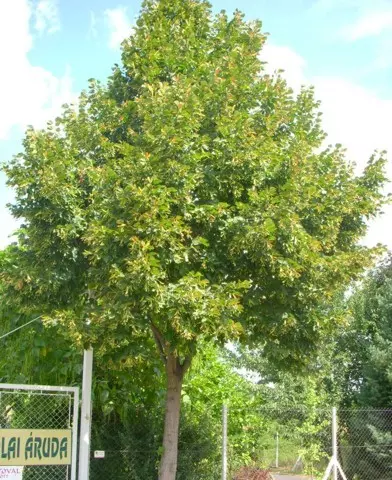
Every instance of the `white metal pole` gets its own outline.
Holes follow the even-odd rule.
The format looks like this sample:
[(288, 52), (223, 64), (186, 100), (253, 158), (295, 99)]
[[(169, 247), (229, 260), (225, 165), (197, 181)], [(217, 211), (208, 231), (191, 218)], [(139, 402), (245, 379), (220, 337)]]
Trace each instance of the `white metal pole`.
[(338, 449), (337, 430), (338, 432), (337, 423), (337, 412), (336, 407), (333, 407), (332, 412), (332, 438), (333, 460), (333, 480), (338, 480)]
[(322, 480), (328, 480), (330, 476), (332, 469), (333, 469), (334, 461), (333, 457), (331, 458), (326, 471), (324, 475)]
[(93, 359), (93, 349), (91, 348), (87, 350), (84, 350), (83, 373), (82, 398), (81, 420), (80, 425), (79, 465), (79, 473), (78, 480), (89, 480), (90, 447), (91, 425), (91, 411), (92, 381)]
[(279, 434), (280, 433), (276, 432), (276, 456), (275, 467), (278, 468), (279, 468)]
[(226, 405), (223, 405), (222, 416), (222, 480), (227, 480), (227, 424), (228, 410)]

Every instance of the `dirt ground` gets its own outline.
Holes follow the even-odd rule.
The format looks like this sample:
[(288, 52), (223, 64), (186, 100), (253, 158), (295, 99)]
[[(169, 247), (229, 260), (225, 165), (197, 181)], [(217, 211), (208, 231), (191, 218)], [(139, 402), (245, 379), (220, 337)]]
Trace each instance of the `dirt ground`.
[(273, 474), (273, 476), (274, 480), (310, 480), (311, 478), (312, 477), (300, 475), (282, 474)]

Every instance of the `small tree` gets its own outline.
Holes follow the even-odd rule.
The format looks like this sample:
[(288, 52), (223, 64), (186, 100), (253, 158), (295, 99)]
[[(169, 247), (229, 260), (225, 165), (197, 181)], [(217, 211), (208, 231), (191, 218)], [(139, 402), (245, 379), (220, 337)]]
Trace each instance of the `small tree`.
[(383, 204), (384, 158), (372, 157), (363, 175), (356, 178), (340, 147), (321, 150), (324, 135), (312, 89), (303, 89), (297, 98), (280, 77), (265, 76), (259, 55), (265, 40), (259, 22), (246, 22), (238, 11), (231, 19), (223, 12), (213, 17), (209, 3), (201, 0), (146, 0), (133, 35), (123, 45), (122, 66), (116, 66), (106, 87), (92, 80), (88, 92), (81, 95), (77, 108), (66, 107), (62, 116), (43, 131), (27, 130), (23, 152), (5, 167), (9, 185), (15, 188), (16, 199), (11, 212), (26, 221), (19, 231), (18, 241), (3, 264), (1, 278), (7, 287), (7, 298), (28, 309), (32, 305), (46, 312), (47, 318), (69, 332), (76, 343), (100, 345), (101, 351), (120, 351), (140, 360), (151, 353), (151, 341), (155, 341), (167, 373), (167, 398), (160, 480), (174, 480), (176, 471), (181, 385), (200, 340), (224, 342), (238, 338), (263, 344), (265, 353), (281, 363), (304, 360), (306, 351), (313, 349), (326, 321), (317, 306), (369, 266), (378, 251), (357, 245), (366, 230), (366, 219), (377, 214)]

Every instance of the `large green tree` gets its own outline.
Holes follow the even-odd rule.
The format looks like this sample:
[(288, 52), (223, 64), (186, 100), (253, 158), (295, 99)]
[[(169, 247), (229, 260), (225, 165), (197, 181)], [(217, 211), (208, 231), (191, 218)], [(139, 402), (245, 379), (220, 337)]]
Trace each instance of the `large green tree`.
[(358, 285), (346, 302), (350, 313), (347, 327), (341, 330), (335, 339), (336, 354), (343, 352), (344, 359), (341, 363), (344, 381), (343, 386), (342, 407), (339, 420), (342, 426), (341, 444), (353, 446), (342, 450), (343, 467), (348, 477), (354, 477), (359, 479), (376, 478), (381, 480), (390, 478), (392, 431), (392, 418), (389, 408), (392, 398), (392, 264), (391, 257), (387, 257), (378, 267), (369, 273), (365, 280)]
[(23, 151), (5, 167), (9, 185), (15, 188), (14, 216), (25, 220), (18, 234), (18, 241), (2, 265), (1, 278), (7, 289), (7, 298), (21, 309), (35, 308), (45, 312), (47, 319), (70, 333), (76, 343), (92, 344), (107, 352), (120, 349), (132, 358), (142, 358), (155, 340), (167, 374), (167, 395), (162, 458), (159, 471), (160, 480), (175, 479), (182, 381), (201, 340), (223, 342), (235, 338), (262, 343), (266, 354), (282, 363), (304, 360), (329, 322), (318, 305), (368, 268), (378, 251), (357, 245), (366, 230), (366, 220), (378, 213), (383, 203), (384, 157), (372, 157), (363, 175), (356, 178), (340, 147), (321, 149), (325, 137), (312, 89), (303, 89), (297, 97), (280, 77), (265, 76), (259, 55), (265, 41), (259, 22), (246, 22), (238, 11), (231, 19), (223, 12), (214, 16), (208, 3), (201, 0), (145, 0), (133, 34), (123, 45), (122, 66), (116, 66), (106, 86), (91, 80), (89, 90), (81, 95), (77, 107), (67, 107), (61, 117), (42, 131), (27, 130)]
[(348, 352), (347, 381), (346, 404), (363, 407), (384, 408), (391, 404), (392, 398), (392, 259), (390, 254), (377, 268), (370, 272), (364, 282), (356, 289), (348, 300), (351, 316), (350, 324), (339, 336), (337, 340), (337, 347)]

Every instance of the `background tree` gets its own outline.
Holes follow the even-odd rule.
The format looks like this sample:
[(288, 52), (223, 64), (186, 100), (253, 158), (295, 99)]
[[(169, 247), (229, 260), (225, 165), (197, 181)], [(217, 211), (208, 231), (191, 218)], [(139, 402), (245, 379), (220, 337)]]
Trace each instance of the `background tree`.
[(389, 408), (392, 398), (392, 372), (391, 368), (392, 354), (392, 268), (391, 257), (387, 257), (377, 268), (370, 272), (365, 281), (356, 288), (347, 302), (350, 312), (350, 321), (345, 329), (337, 337), (336, 350), (346, 351), (345, 374), (346, 379), (344, 388), (340, 422), (345, 426), (342, 431), (346, 432), (342, 439), (342, 444), (360, 446), (360, 448), (350, 448), (342, 449), (345, 472), (350, 476), (356, 476), (360, 479), (373, 478), (386, 479), (391, 477), (392, 414)]
[(347, 404), (356, 406), (380, 408), (390, 405), (392, 398), (392, 293), (392, 257), (388, 256), (376, 269), (371, 272), (363, 283), (354, 292), (349, 301), (351, 320), (349, 326), (339, 339), (339, 346), (350, 353), (350, 361), (348, 365), (348, 385), (352, 394), (347, 397)]
[(341, 403), (346, 391), (347, 363), (351, 361), (350, 355), (346, 350), (337, 348), (337, 340), (347, 327), (349, 312), (343, 295), (339, 294), (326, 308), (331, 322), (335, 324), (334, 329), (327, 332), (320, 341), (317, 352), (308, 363), (305, 368), (299, 369), (297, 364), (289, 365), (286, 369), (277, 368), (264, 354), (263, 348), (250, 348), (246, 346), (237, 345), (229, 355), (232, 364), (245, 370), (257, 379), (253, 392), (260, 400), (258, 411), (258, 421), (263, 423), (263, 429), (258, 428), (259, 458), (262, 445), (263, 451), (261, 457), (266, 466), (275, 465), (276, 457), (276, 435), (279, 435), (279, 464), (281, 468), (287, 467), (290, 473), (293, 469), (314, 475), (318, 470), (321, 476), (325, 471), (329, 457), (331, 437), (331, 408)]
[(222, 343), (234, 338), (263, 344), (265, 354), (281, 365), (304, 361), (330, 323), (318, 305), (362, 273), (379, 251), (357, 245), (366, 230), (366, 220), (378, 213), (383, 203), (384, 157), (372, 157), (362, 177), (355, 177), (341, 147), (320, 150), (325, 137), (320, 125), (320, 114), (311, 89), (304, 89), (295, 97), (282, 78), (265, 76), (259, 55), (265, 40), (259, 22), (246, 22), (238, 11), (231, 19), (223, 12), (213, 17), (209, 3), (195, 0), (145, 0), (134, 34), (123, 45), (122, 66), (116, 66), (107, 86), (91, 80), (89, 90), (81, 95), (77, 108), (67, 107), (61, 117), (42, 131), (27, 130), (23, 152), (5, 167), (9, 185), (15, 188), (16, 199), (11, 212), (25, 221), (15, 245), (1, 265), (1, 278), (6, 286), (8, 300), (25, 312), (33, 307), (45, 313), (47, 321), (69, 332), (75, 344), (94, 344), (100, 356), (117, 351), (139, 361), (150, 358), (154, 340), (166, 370), (167, 390), (163, 450), (159, 471), (160, 480), (175, 479), (182, 382), (200, 343), (214, 341)]

